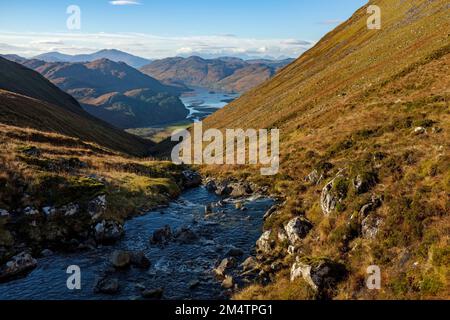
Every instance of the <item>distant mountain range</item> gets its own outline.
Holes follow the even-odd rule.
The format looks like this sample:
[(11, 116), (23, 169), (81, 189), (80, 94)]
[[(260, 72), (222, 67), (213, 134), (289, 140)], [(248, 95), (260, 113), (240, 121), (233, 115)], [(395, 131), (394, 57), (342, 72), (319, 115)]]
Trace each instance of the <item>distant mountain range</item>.
[(71, 55), (63, 54), (58, 52), (54, 52), (46, 53), (33, 57), (33, 59), (41, 60), (47, 62), (90, 62), (101, 59), (107, 59), (116, 62), (123, 62), (135, 68), (139, 68), (148, 64), (152, 61), (150, 60), (117, 50), (113, 49), (106, 49), (90, 54)]
[(94, 117), (82, 109), (76, 100), (68, 94), (62, 91), (37, 72), (16, 63), (0, 57), (0, 123), (29, 128), (34, 128), (38, 130), (58, 133), (96, 143), (110, 149), (134, 155), (147, 155), (152, 144), (151, 142), (126, 133)]
[(270, 78), (279, 70), (293, 61), (295, 59), (288, 59), (279, 61), (265, 60), (244, 60), (237, 58), (229, 57), (225, 57), (214, 59), (204, 59), (197, 56), (193, 56), (188, 58), (177, 57), (157, 60), (141, 68), (142, 72), (159, 80), (167, 84), (183, 84), (189, 87), (202, 87), (225, 92), (236, 92), (240, 93), (245, 92), (257, 86)]

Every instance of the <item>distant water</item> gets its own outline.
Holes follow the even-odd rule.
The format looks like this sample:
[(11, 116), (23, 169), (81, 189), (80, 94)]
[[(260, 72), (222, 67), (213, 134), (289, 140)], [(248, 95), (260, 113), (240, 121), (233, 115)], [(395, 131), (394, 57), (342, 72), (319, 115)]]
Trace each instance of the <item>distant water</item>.
[[(164, 299), (215, 299), (226, 298), (219, 282), (214, 276), (212, 271), (218, 261), (222, 259), (230, 248), (234, 246), (244, 251), (241, 261), (253, 253), (255, 244), (262, 232), (263, 216), (266, 211), (274, 202), (268, 198), (246, 202), (247, 211), (236, 210), (232, 202), (221, 208), (222, 212), (207, 218), (204, 214), (204, 205), (218, 201), (220, 198), (201, 187), (186, 192), (168, 207), (128, 221), (125, 226), (126, 234), (123, 240), (111, 247), (103, 247), (90, 251), (68, 254), (58, 254), (38, 260), (38, 267), (26, 277), (0, 285), (0, 300), (92, 300), (113, 299), (120, 300), (141, 299), (138, 285), (151, 289), (164, 287)], [(131, 269), (120, 271), (112, 271), (111, 277), (119, 279), (120, 291), (117, 295), (94, 294), (93, 290), (97, 279), (110, 268), (108, 260), (112, 252), (117, 249), (124, 250), (143, 250), (152, 263), (150, 270)], [(175, 230), (187, 226), (198, 235), (199, 239), (189, 244), (180, 244), (172, 242), (164, 247), (150, 245), (149, 239), (153, 231), (168, 225)], [(67, 275), (66, 270), (69, 265), (78, 265), (81, 269), (82, 290), (71, 291), (66, 288)], [(192, 281), (199, 282), (194, 289), (189, 288)], [(238, 269), (230, 271), (233, 276), (237, 275)]]
[(229, 101), (238, 98), (240, 94), (233, 93), (229, 93), (217, 92), (213, 91), (203, 88), (194, 88), (194, 92), (189, 92), (181, 96), (181, 99), (190, 112), (187, 118), (196, 122), (197, 122), (202, 120), (211, 114), (227, 105)]

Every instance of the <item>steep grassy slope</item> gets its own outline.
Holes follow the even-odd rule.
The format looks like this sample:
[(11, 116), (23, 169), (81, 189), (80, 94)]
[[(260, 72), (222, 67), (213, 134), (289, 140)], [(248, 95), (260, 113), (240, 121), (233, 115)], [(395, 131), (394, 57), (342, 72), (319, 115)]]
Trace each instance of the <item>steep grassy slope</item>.
[(144, 155), (148, 154), (151, 143), (121, 131), (93, 117), (83, 110), (79, 104), (69, 95), (60, 90), (36, 72), (15, 63), (0, 58), (0, 122), (5, 124), (26, 127), (55, 132), (68, 135), (103, 145), (111, 149), (126, 153), (137, 155)]
[(43, 101), (58, 105), (63, 105), (66, 109), (76, 113), (83, 112), (75, 99), (68, 94), (56, 89), (50, 82), (37, 73), (30, 69), (0, 57), (0, 88), (9, 91), (21, 94)]
[[(124, 220), (161, 204), (165, 204), (180, 193), (183, 187), (183, 167), (150, 159), (128, 157), (101, 146), (75, 138), (50, 132), (0, 124), (0, 211), (0, 265), (19, 252), (30, 249), (33, 255), (37, 257), (43, 248), (60, 249), (76, 249), (80, 243), (91, 243), (95, 226), (103, 221), (119, 226), (123, 224)], [(71, 214), (67, 213), (69, 208), (76, 208)], [(95, 211), (95, 215), (88, 213)]]
[(123, 129), (148, 127), (157, 124), (163, 124), (176, 122), (186, 119), (189, 113), (185, 106), (177, 97), (164, 93), (155, 94), (150, 89), (139, 89), (126, 92), (122, 94), (117, 92), (109, 93), (93, 99), (84, 99), (83, 107), (91, 114), (110, 123), (115, 126)]
[[(264, 180), (254, 168), (204, 167), (205, 173), (245, 178), (267, 184), (287, 199), (280, 212), (267, 220), (265, 228), (277, 245), (264, 260), (272, 281), (268, 286), (255, 285), (243, 291), (237, 298), (256, 298), (293, 299), (317, 297), (302, 280), (289, 281), (291, 267), (296, 257), (316, 261), (324, 256), (344, 265), (348, 273), (346, 279), (330, 289), (327, 296), (338, 298), (448, 298), (449, 289), (450, 173), (450, 108), (450, 7), (445, 0), (425, 1), (375, 0), (368, 3), (380, 6), (382, 13), (382, 30), (367, 30), (367, 6), (360, 9), (346, 22), (327, 35), (315, 46), (269, 81), (251, 91), (205, 120), (204, 125), (210, 128), (279, 128), (281, 132), (281, 172), (276, 176)], [(291, 219), (298, 215), (307, 217), (314, 227), (291, 256), (287, 252), (287, 243), (277, 238), (277, 233)], [(379, 265), (382, 273), (382, 289), (371, 291), (365, 287), (366, 270), (369, 265)], [(320, 206), (324, 187), (330, 183), (330, 190), (324, 193), (336, 199), (336, 205), (328, 216)], [(367, 220), (361, 221), (368, 213), (375, 235), (364, 233), (364, 226), (371, 223)], [(269, 267), (274, 262), (281, 262), (281, 270), (276, 272)]]

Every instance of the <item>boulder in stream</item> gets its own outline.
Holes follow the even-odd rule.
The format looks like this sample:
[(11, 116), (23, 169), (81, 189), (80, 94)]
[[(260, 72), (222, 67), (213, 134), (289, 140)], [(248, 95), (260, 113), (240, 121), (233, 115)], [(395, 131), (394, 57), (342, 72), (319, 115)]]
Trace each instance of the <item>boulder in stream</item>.
[(37, 260), (32, 257), (29, 253), (23, 252), (11, 258), (4, 266), (0, 267), (0, 282), (5, 282), (21, 276), (25, 275), (34, 269), (37, 265)]
[(172, 231), (170, 227), (171, 226), (166, 226), (163, 228), (159, 229), (154, 232), (150, 240), (151, 244), (165, 245), (163, 244), (165, 244), (173, 238)]
[(113, 278), (105, 277), (106, 278), (99, 279), (96, 284), (94, 288), (94, 293), (109, 294), (117, 294), (119, 290), (119, 281), (117, 278)]
[(148, 259), (143, 251), (134, 251), (136, 252), (132, 252), (130, 256), (130, 261), (132, 265), (138, 268), (144, 269), (148, 269), (151, 265), (151, 263), (149, 259)]
[(151, 299), (158, 300), (162, 299), (164, 293), (164, 289), (162, 288), (159, 288), (155, 289), (147, 289), (143, 290), (141, 294), (143, 298), (147, 299)]
[(109, 220), (110, 221), (104, 220), (95, 225), (94, 232), (96, 241), (103, 244), (115, 243), (118, 240), (123, 236), (124, 232), (123, 226), (119, 223), (115, 221)]
[(124, 268), (128, 267), (131, 263), (131, 255), (128, 251), (117, 250), (112, 253), (112, 254), (110, 258), (110, 261), (113, 266), (117, 268)]

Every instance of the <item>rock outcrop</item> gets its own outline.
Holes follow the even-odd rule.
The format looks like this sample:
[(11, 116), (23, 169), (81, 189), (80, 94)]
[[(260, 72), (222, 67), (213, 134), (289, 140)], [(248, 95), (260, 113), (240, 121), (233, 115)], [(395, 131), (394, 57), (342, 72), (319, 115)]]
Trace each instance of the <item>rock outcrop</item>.
[(343, 265), (326, 258), (297, 258), (291, 269), (291, 281), (294, 281), (301, 276), (315, 291), (319, 291), (331, 289), (340, 281), (344, 278), (347, 272)]
[(182, 172), (183, 176), (183, 184), (185, 187), (186, 188), (192, 188), (200, 186), (202, 182), (202, 178), (200, 174), (194, 171), (188, 170)]
[(152, 236), (150, 240), (151, 244), (156, 244), (163, 245), (165, 244), (173, 238), (173, 236), (171, 228), (169, 226), (165, 226), (165, 227), (155, 231)]
[(258, 253), (266, 254), (271, 252), (273, 247), (273, 244), (271, 240), (271, 233), (273, 233), (269, 230), (270, 231), (265, 231), (258, 240), (256, 244), (256, 248)]
[(308, 220), (304, 217), (295, 217), (294, 219), (290, 220), (286, 226), (285, 227), (285, 231), (290, 243), (294, 245), (298, 244), (303, 238), (305, 238), (310, 231), (313, 227), (313, 224)]
[(13, 257), (2, 267), (0, 267), (0, 282), (8, 281), (17, 277), (25, 275), (35, 268), (36, 268), (37, 264), (37, 260), (32, 257), (29, 253), (23, 252)]
[(110, 261), (112, 265), (116, 268), (124, 268), (128, 267), (131, 263), (131, 256), (130, 252), (119, 250), (115, 250), (112, 254), (110, 258)]
[(103, 220), (95, 225), (94, 232), (95, 238), (97, 242), (104, 244), (114, 243), (118, 240), (123, 236), (124, 232), (123, 226), (119, 223), (115, 221), (108, 220)]

